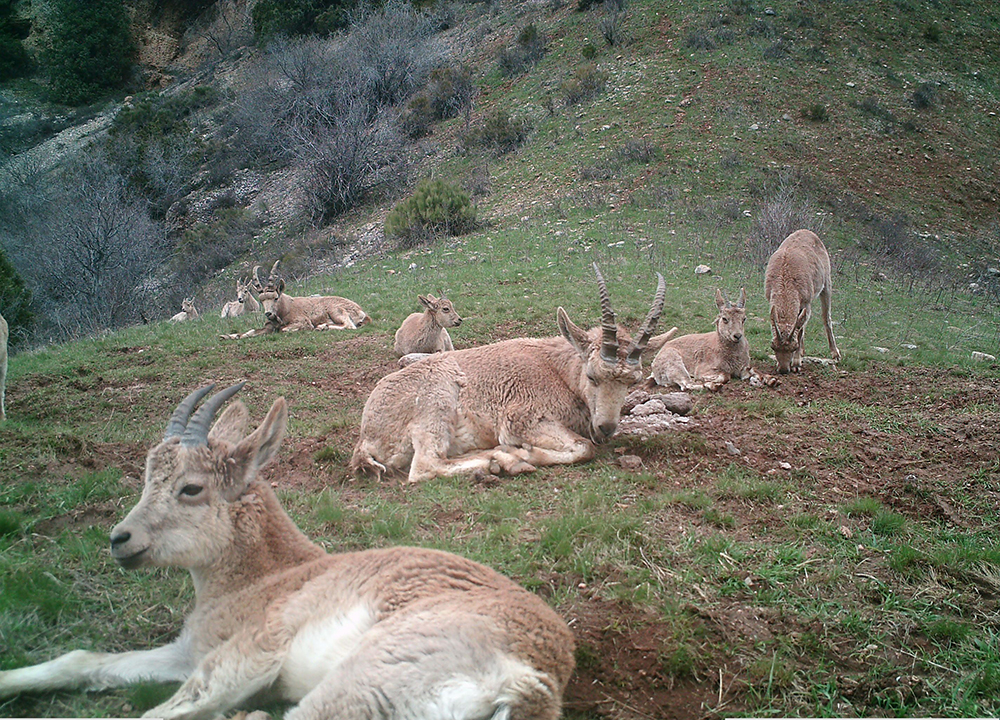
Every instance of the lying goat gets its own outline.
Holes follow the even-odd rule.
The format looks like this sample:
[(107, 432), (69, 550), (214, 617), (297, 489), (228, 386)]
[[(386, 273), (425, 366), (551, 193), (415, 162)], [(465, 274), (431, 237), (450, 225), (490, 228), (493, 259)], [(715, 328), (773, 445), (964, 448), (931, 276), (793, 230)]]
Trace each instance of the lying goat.
[(174, 315), (170, 319), (171, 322), (181, 322), (198, 318), (199, 314), (193, 303), (193, 298), (187, 298), (182, 301), (182, 311)]
[(617, 326), (605, 283), (596, 265), (603, 325), (588, 331), (576, 326), (561, 307), (556, 312), (560, 336), (538, 339), (514, 339), (489, 345), (435, 354), (382, 378), (366, 402), (351, 466), (355, 472), (406, 473), (411, 483), (439, 476), (483, 472), (515, 474), (532, 471), (538, 466), (579, 462), (594, 457), (596, 442), (606, 441), (614, 434), (628, 389), (643, 378), (641, 355), (651, 337), (664, 303), (665, 285), (661, 275), (652, 307), (636, 339)]
[(247, 312), (256, 312), (261, 308), (252, 291), (252, 281), (248, 280), (238, 280), (236, 282), (236, 286), (237, 300), (228, 302), (221, 311), (221, 318), (229, 318), (238, 317)]
[(831, 355), (834, 361), (839, 361), (841, 355), (834, 338), (831, 316), (831, 265), (829, 255), (822, 241), (810, 230), (798, 230), (787, 237), (770, 257), (765, 274), (765, 296), (769, 304), (772, 333), (772, 344), (779, 373), (798, 372), (801, 368), (804, 351), (804, 329), (811, 315), (811, 302), (818, 296), (821, 302), (822, 315)]
[(290, 720), (394, 720), (432, 718), (556, 720), (560, 716), (562, 695), (574, 667), (574, 640), (568, 626), (545, 602), (497, 572), (459, 556), (437, 550), (399, 547), (331, 554), (308, 540), (283, 510), (270, 483), (257, 478), (259, 470), (275, 458), (287, 426), (285, 398), (276, 399), (261, 426), (247, 436), (248, 411), (241, 403), (232, 403), (213, 426), (214, 414), (243, 384), (216, 393), (192, 415), (193, 408), (212, 386), (194, 392), (173, 412), (163, 441), (147, 454), (145, 485), (140, 501), (111, 534), (111, 554), (122, 567), (175, 566), (191, 571), (196, 601), (176, 641), (154, 649), (102, 654), (79, 649), (40, 665), (0, 672), (0, 696), (65, 689), (100, 689), (142, 682), (182, 682), (173, 696), (144, 715), (159, 718), (221, 718), (261, 696), (298, 703), (284, 715)]
[(258, 296), (266, 319), (265, 327), (251, 330), (242, 334), (229, 334), (222, 337), (233, 339), (250, 337), (275, 332), (290, 332), (306, 329), (322, 330), (339, 329), (354, 329), (371, 322), (370, 318), (358, 304), (346, 298), (335, 296), (292, 297), (284, 293), (285, 281), (280, 279), (275, 283), (269, 283)]
[(716, 328), (714, 332), (684, 335), (666, 342), (654, 358), (651, 367), (651, 379), (658, 385), (678, 388), (683, 391), (704, 389), (717, 390), (732, 378), (748, 379), (751, 373), (748, 343), (744, 332), (746, 292), (742, 288), (739, 300), (735, 306), (724, 297), (721, 290), (717, 290), (716, 299), (719, 314), (715, 321)]
[(425, 308), (424, 313), (412, 313), (404, 321), (395, 334), (394, 350), (398, 356), (413, 354), (428, 354), (455, 350), (447, 328), (461, 326), (462, 320), (450, 300), (444, 296), (437, 298), (430, 294), (426, 296), (418, 295), (418, 299)]

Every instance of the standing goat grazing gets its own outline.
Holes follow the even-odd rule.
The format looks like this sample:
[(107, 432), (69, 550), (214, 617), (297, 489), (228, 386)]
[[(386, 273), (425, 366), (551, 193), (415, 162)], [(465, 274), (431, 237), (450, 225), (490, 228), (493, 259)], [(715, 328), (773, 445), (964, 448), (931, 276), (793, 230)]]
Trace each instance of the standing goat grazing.
[(665, 285), (660, 274), (654, 302), (636, 340), (618, 327), (604, 281), (595, 263), (602, 311), (602, 325), (589, 331), (576, 327), (561, 306), (556, 313), (561, 336), (539, 339), (517, 339), (430, 356), (380, 379), (364, 406), (360, 434), (350, 465), (355, 472), (408, 472), (409, 483), (440, 476), (481, 472), (517, 474), (534, 470), (536, 466), (573, 463), (593, 458), (596, 443), (608, 440), (615, 431), (628, 389), (643, 378), (641, 355), (652, 335), (664, 303)]
[(430, 294), (426, 296), (418, 295), (419, 302), (427, 309), (422, 313), (412, 313), (404, 321), (395, 334), (394, 349), (397, 355), (402, 356), (412, 353), (434, 353), (452, 351), (454, 347), (447, 328), (461, 326), (462, 320), (450, 300), (444, 296), (437, 298)]
[(185, 298), (182, 302), (182, 311), (169, 318), (171, 322), (181, 322), (198, 318), (199, 314), (193, 303), (193, 298)]
[(396, 720), (423, 718), (556, 720), (560, 714), (562, 694), (574, 667), (574, 639), (566, 623), (538, 597), (486, 566), (443, 551), (404, 547), (331, 554), (307, 539), (283, 510), (269, 482), (257, 480), (258, 471), (276, 456), (288, 422), (284, 397), (275, 401), (261, 426), (247, 436), (248, 412), (241, 402), (231, 404), (209, 431), (215, 413), (243, 384), (216, 393), (192, 415), (192, 410), (212, 386), (194, 392), (173, 412), (163, 441), (147, 455), (145, 487), (140, 501), (111, 534), (111, 553), (122, 567), (175, 566), (190, 570), (197, 598), (177, 640), (159, 648), (121, 653), (99, 653), (77, 650), (40, 665), (0, 672), (0, 696), (68, 688), (99, 689), (146, 681), (183, 683), (173, 696), (145, 714), (157, 718), (218, 718), (261, 694), (298, 703), (284, 716), (290, 720)]
[(221, 318), (229, 318), (238, 317), (247, 312), (253, 313), (259, 310), (260, 306), (252, 291), (252, 284), (250, 280), (243, 280), (237, 279), (236, 286), (237, 300), (228, 302), (221, 311)]
[(739, 300), (735, 306), (717, 288), (716, 299), (719, 314), (715, 321), (716, 328), (714, 332), (685, 335), (671, 340), (662, 347), (653, 360), (651, 366), (651, 378), (659, 385), (678, 388), (683, 391), (707, 389), (714, 391), (733, 378), (746, 379), (750, 376), (750, 359), (748, 342), (744, 333), (746, 293), (742, 287)]
[(772, 333), (771, 347), (774, 351), (779, 373), (799, 372), (804, 352), (804, 329), (811, 315), (811, 302), (819, 295), (831, 357), (838, 362), (841, 356), (834, 337), (831, 316), (831, 265), (829, 255), (823, 243), (812, 231), (802, 229), (790, 234), (771, 256), (768, 262), (765, 275), (765, 296), (769, 304)]
[(5, 403), (5, 386), (8, 363), (8, 342), (9, 334), (8, 325), (2, 315), (0, 315), (0, 421), (6, 420)]

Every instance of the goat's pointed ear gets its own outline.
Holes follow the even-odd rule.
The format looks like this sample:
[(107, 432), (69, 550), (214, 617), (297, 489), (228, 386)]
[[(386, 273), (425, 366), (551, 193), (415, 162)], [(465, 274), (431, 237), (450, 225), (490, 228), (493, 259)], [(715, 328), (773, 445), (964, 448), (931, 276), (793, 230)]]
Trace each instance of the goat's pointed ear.
[(236, 444), (227, 461), (231, 468), (230, 476), (232, 485), (224, 489), (224, 496), (231, 501), (239, 497), (250, 483), (255, 479), (259, 471), (276, 457), (282, 440), (286, 431), (288, 415), (286, 400), (281, 396), (275, 401), (262, 424), (252, 433)]
[(279, 295), (283, 292), (285, 287), (285, 283), (283, 279), (279, 279), (277, 286), (277, 291)]
[(579, 327), (570, 320), (565, 310), (560, 306), (557, 310), (557, 321), (560, 332), (563, 336), (577, 351), (583, 358), (587, 358), (590, 351), (590, 339), (586, 331)]
[(422, 296), (424, 295), (418, 295), (419, 301), (427, 308), (432, 310), (436, 309), (437, 299), (432, 295)]
[(246, 428), (249, 421), (249, 414), (247, 408), (242, 402), (237, 401), (230, 404), (216, 421), (208, 435), (209, 442), (223, 441), (233, 445), (238, 444), (246, 434)]
[(738, 309), (744, 309), (746, 302), (746, 294), (745, 287), (743, 287), (740, 292), (740, 296), (737, 305)]
[(715, 297), (718, 310), (721, 311), (728, 307), (730, 307), (730, 303), (725, 299), (722, 292), (720, 288), (717, 288), (716, 295)]
[(652, 352), (655, 355), (676, 333), (678, 329), (676, 326), (668, 331), (654, 336), (650, 338), (646, 346), (644, 353), (648, 353)]

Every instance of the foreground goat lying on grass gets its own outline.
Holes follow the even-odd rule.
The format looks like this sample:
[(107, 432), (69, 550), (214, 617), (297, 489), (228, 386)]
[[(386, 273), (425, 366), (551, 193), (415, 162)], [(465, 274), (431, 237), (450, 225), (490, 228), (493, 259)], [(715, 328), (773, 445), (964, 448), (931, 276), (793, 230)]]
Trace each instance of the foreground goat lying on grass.
[[(538, 466), (573, 463), (593, 458), (596, 443), (608, 440), (617, 428), (620, 412), (630, 386), (643, 379), (641, 356), (656, 326), (664, 302), (665, 282), (658, 273), (658, 286), (651, 309), (636, 339), (617, 326), (605, 282), (596, 265), (603, 325), (588, 331), (576, 326), (561, 307), (556, 311), (560, 336), (537, 339), (524, 338), (432, 355), (380, 379), (364, 406), (360, 434), (350, 465), (355, 472), (408, 473), (408, 482), (417, 482), (438, 476), (482, 472), (517, 474), (534, 470)], [(669, 332), (659, 342), (669, 339)]]
[(193, 409), (213, 386), (193, 392), (181, 403), (168, 423), (165, 439), (148, 453), (143, 497), (111, 534), (112, 555), (123, 567), (180, 566), (191, 571), (197, 602), (176, 641), (155, 649), (112, 654), (75, 651), (40, 665), (0, 672), (0, 696), (68, 688), (102, 689), (143, 681), (183, 681), (177, 693), (145, 715), (163, 718), (213, 718), (252, 701), (262, 691), (299, 704), (284, 716), (290, 720), (441, 718), (518, 718), (554, 720), (560, 715), (562, 694), (574, 666), (574, 642), (568, 627), (542, 600), (487, 567), (445, 552), (408, 547), (330, 554), (307, 539), (282, 509), (269, 483), (256, 480), (258, 471), (276, 456), (288, 422), (285, 399), (276, 400), (259, 429), (246, 436), (248, 412), (241, 402), (231, 404), (209, 431), (216, 411), (241, 388), (241, 383), (210, 397), (192, 416)]

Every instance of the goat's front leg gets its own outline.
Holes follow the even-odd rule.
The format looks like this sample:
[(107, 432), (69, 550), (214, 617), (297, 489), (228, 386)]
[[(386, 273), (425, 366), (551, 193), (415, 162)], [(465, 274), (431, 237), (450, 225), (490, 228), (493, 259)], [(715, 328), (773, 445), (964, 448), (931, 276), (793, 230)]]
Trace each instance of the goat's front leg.
[(247, 631), (234, 637), (208, 654), (198, 665), (174, 695), (163, 703), (147, 711), (143, 717), (177, 720), (193, 720), (203, 718), (213, 718), (238, 706), (259, 692), (271, 686), (279, 675), (284, 654), (276, 644), (268, 643), (265, 635)]
[(596, 451), (593, 442), (554, 422), (543, 422), (521, 434), (521, 442), (517, 442), (510, 438), (501, 437), (501, 442), (515, 447), (502, 448), (531, 465), (542, 466), (561, 464), (571, 464), (592, 459)]
[(183, 644), (177, 642), (152, 650), (118, 653), (104, 653), (76, 650), (44, 663), (32, 666), (0, 672), (0, 698), (27, 692), (38, 692), (65, 689), (77, 689), (98, 690), (122, 686), (143, 681), (164, 682), (185, 680), (193, 670), (193, 664)]

